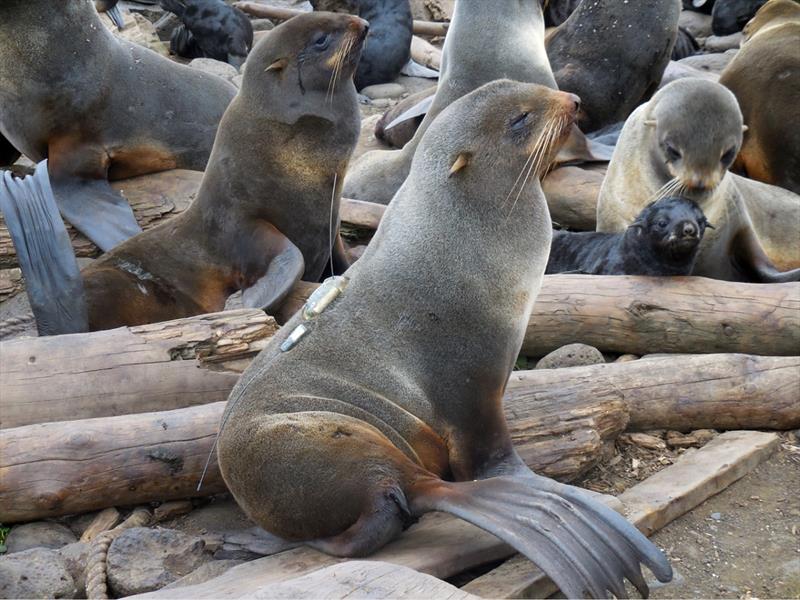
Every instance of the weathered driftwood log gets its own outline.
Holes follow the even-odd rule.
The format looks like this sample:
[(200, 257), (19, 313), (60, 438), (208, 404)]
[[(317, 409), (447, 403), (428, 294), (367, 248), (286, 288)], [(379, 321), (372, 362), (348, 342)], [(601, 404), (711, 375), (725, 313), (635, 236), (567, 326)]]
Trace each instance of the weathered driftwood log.
[(522, 351), (526, 356), (541, 356), (564, 345), (577, 342), (585, 343), (607, 352), (641, 354), (656, 353), (707, 353), (718, 352), (786, 356), (797, 355), (800, 347), (800, 283), (774, 284), (744, 284), (695, 277), (659, 278), (619, 276), (555, 275), (546, 276), (531, 316)]
[(225, 400), (240, 371), (265, 345), (277, 328), (275, 321), (260, 310), (243, 309), (148, 325), (90, 333), (14, 340), (0, 343), (0, 427), (5, 428), (37, 423), (164, 410)]
[(15, 267), (0, 269), (0, 303), (15, 295), (24, 289), (24, 284), (21, 269)]
[[(142, 229), (147, 230), (159, 224), (163, 219), (183, 212), (192, 202), (196, 194), (202, 176), (202, 172), (183, 170), (172, 170), (114, 182), (110, 185), (127, 198)], [(4, 221), (0, 215), (0, 268), (18, 267), (16, 251)], [(90, 241), (70, 225), (66, 225), (76, 257), (94, 257), (100, 254), (99, 249)]]
[[(214, 439), (225, 403), (217, 402), (178, 410), (31, 425), (0, 431), (0, 513), (4, 522), (15, 522), (86, 511), (115, 506), (217, 493), (225, 489), (216, 464), (213, 459), (200, 492), (195, 490)], [(505, 408), (515, 444), (528, 463), (539, 472), (564, 479), (571, 479), (591, 468), (600, 458), (603, 444), (617, 436), (627, 425), (627, 414), (621, 399), (607, 396), (598, 401), (592, 396), (553, 394), (546, 399), (526, 391), (528, 374), (514, 374)], [(143, 377), (138, 382), (141, 386), (152, 379)]]
[(565, 228), (581, 231), (594, 231), (596, 227), (596, 218), (597, 202), (601, 185), (605, 175), (605, 166), (590, 168), (571, 166), (565, 166), (553, 170), (542, 180), (542, 186), (548, 205), (552, 219), (556, 223)]
[[(248, 14), (255, 17), (271, 19), (282, 21), (304, 13), (304, 11), (280, 7), (270, 6), (254, 2), (240, 1), (233, 4), (233, 5)], [(445, 35), (449, 27), (449, 23), (443, 22), (414, 20), (413, 25), (413, 31), (415, 34), (428, 36), (441, 36)]]

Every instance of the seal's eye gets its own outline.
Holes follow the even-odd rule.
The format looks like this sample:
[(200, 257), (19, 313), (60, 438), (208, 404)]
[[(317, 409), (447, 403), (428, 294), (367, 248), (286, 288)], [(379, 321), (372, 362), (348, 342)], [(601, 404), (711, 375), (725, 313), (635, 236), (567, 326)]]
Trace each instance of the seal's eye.
[(525, 112), (513, 119), (510, 125), (510, 128), (515, 131), (519, 131), (524, 129), (526, 125), (528, 118), (530, 114), (529, 112)]
[(675, 147), (668, 143), (665, 143), (665, 154), (668, 160), (672, 162), (679, 160), (681, 157), (681, 153)]
[(666, 228), (668, 224), (668, 221), (664, 219), (660, 219), (657, 223), (658, 227), (662, 229)]
[(315, 49), (319, 51), (325, 51), (329, 46), (331, 37), (329, 33), (320, 33), (314, 40), (313, 44)]
[(722, 155), (721, 159), (721, 163), (726, 167), (730, 165), (734, 160), (736, 156), (736, 152), (735, 148), (731, 148)]

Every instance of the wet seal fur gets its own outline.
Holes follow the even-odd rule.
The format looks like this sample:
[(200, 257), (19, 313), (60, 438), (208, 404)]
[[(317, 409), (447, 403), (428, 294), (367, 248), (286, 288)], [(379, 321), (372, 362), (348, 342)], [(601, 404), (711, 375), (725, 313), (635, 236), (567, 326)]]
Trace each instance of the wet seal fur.
[[(339, 273), (348, 267), (337, 232), (341, 180), (360, 132), (358, 101), (352, 78), (367, 28), (366, 22), (356, 17), (326, 13), (311, 13), (294, 18), (274, 29), (252, 51), (241, 90), (224, 115), (196, 200), (183, 214), (129, 240), (99, 258), (82, 272), (90, 330), (148, 323), (222, 310), (229, 295), (242, 289), (244, 305), (268, 309), (282, 299), (302, 275), (311, 280), (319, 279), (330, 259)], [(49, 311), (60, 315), (61, 306), (57, 306)]]
[(551, 274), (568, 272), (603, 275), (683, 276), (691, 274), (704, 233), (709, 224), (702, 211), (693, 201), (678, 197), (668, 197), (648, 205), (623, 233), (576, 232), (560, 231), (554, 232), (546, 274)]
[(175, 63), (143, 47), (117, 38), (103, 26), (91, 0), (2, 0), (0, 8), (0, 133), (16, 148), (35, 163), (47, 158), (53, 190), (62, 216), (105, 251), (141, 231), (127, 202), (108, 185), (108, 181), (176, 168), (204, 170), (220, 118), (236, 92), (235, 86), (217, 77)]
[(657, 88), (669, 61), (678, 32), (678, 19), (681, 9), (681, 0), (593, 0), (582, 2), (564, 23), (548, 34), (545, 44), (555, 78), (559, 89), (577, 94), (582, 98), (583, 113), (578, 123), (583, 131), (590, 132), (624, 120), (640, 104), (650, 98)]
[(337, 282), (324, 283), (327, 309), (314, 310), (322, 301), (310, 303), (286, 324), (245, 372), (231, 394), (221, 426), (217, 459), (228, 487), (247, 515), (267, 531), (339, 556), (366, 556), (383, 546), (423, 513), (446, 511), (494, 533), (540, 565), (568, 597), (625, 597), (622, 577), (629, 577), (643, 594), (648, 592), (638, 565), (645, 562), (662, 582), (672, 577), (667, 559), (626, 520), (578, 489), (536, 475), (527, 468), (514, 450), (501, 405), (505, 386), (523, 339), (530, 311), (541, 284), (551, 236), (551, 222), (539, 180), (570, 129), (577, 110), (575, 96), (536, 85), (499, 80), (479, 88), (445, 108), (427, 130), (414, 157), (410, 175), (387, 210), (378, 231), (360, 260)]
[(734, 171), (753, 179), (786, 188), (800, 195), (800, 2), (793, 0), (769, 0), (745, 27), (745, 40), (739, 51), (721, 74), (719, 82), (729, 88), (735, 95), (749, 128), (744, 137), (743, 145), (733, 166)]
[(723, 85), (700, 79), (681, 79), (668, 84), (647, 103), (638, 108), (625, 123), (600, 192), (597, 210), (597, 230), (603, 232), (622, 232), (634, 221), (641, 210), (652, 201), (674, 194), (683, 195), (695, 201), (715, 228), (704, 236), (693, 274), (725, 280), (760, 282), (794, 281), (800, 279), (800, 249), (797, 243), (797, 224), (800, 220), (800, 198), (791, 192), (742, 178), (728, 171), (741, 146), (744, 125), (736, 99)]

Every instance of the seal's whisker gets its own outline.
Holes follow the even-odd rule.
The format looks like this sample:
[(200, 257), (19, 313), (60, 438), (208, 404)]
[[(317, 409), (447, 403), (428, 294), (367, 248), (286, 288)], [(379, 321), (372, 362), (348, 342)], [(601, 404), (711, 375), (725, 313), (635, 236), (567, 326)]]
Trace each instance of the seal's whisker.
[(505, 200), (501, 203), (501, 207), (505, 206), (513, 194), (524, 174), (528, 169), (530, 162), (534, 161), (542, 146), (542, 143), (550, 125), (549, 122), (545, 127), (545, 128), (539, 136), (534, 144), (534, 148), (528, 158), (525, 162), (518, 176), (508, 194)]
[(330, 256), (330, 261), (331, 277), (335, 276), (334, 269), (334, 261), (333, 257), (334, 247), (334, 225), (333, 221), (335, 196), (336, 196), (336, 189), (338, 178), (338, 173), (334, 171), (333, 184), (331, 194), (329, 224), (329, 234)]
[(550, 121), (547, 125), (542, 135), (537, 142), (537, 146), (532, 154), (534, 158), (527, 168), (526, 173), (518, 192), (512, 205), (506, 216), (506, 220), (510, 217), (523, 192), (526, 185), (532, 173), (536, 172), (538, 177), (538, 170), (557, 131), (556, 121)]

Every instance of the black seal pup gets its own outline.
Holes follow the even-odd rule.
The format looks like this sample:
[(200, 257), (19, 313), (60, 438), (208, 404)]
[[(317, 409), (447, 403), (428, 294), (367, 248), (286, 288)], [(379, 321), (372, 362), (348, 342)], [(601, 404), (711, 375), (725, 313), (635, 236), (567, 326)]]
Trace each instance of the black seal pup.
[(455, 100), (430, 124), (413, 159), (410, 174), (389, 206), (377, 232), (361, 259), (341, 277), (329, 279), (271, 341), (243, 375), (232, 392), (221, 425), (217, 457), (226, 484), (249, 517), (269, 532), (341, 556), (366, 556), (383, 546), (423, 513), (445, 511), (493, 533), (537, 563), (568, 597), (625, 597), (624, 576), (644, 594), (648, 591), (638, 564), (643, 561), (662, 582), (672, 577), (666, 557), (623, 517), (576, 488), (533, 474), (515, 451), (502, 408), (502, 394), (520, 348), (546, 264), (552, 225), (539, 180), (571, 130), (579, 106), (575, 96), (538, 85), (498, 80)]
[(173, 54), (187, 58), (210, 58), (229, 63), (239, 69), (245, 61), (253, 45), (254, 34), (249, 18), (239, 9), (228, 5), (221, 0), (158, 0), (161, 8), (175, 14), (183, 23), (172, 31), (170, 42), (170, 49)]
[(648, 205), (624, 233), (573, 232), (561, 231), (554, 232), (546, 274), (569, 272), (606, 275), (677, 276), (691, 274), (705, 229), (711, 226), (696, 203), (688, 199), (679, 197), (668, 197)]

